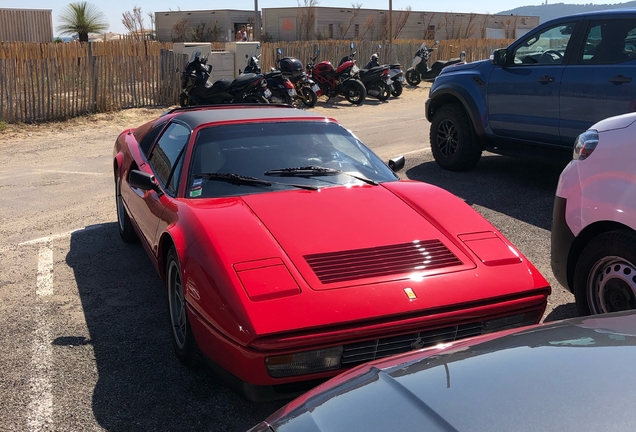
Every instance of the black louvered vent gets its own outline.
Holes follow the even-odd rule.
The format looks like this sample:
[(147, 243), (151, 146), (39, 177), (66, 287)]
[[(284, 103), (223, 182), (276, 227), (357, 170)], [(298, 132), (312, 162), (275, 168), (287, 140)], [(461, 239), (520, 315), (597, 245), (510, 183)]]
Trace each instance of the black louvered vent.
[(323, 284), (347, 281), (365, 278), (391, 275), (461, 265), (462, 263), (439, 239), (418, 241), (394, 245), (376, 247), (344, 251), (307, 255), (303, 256), (318, 278)]
[(435, 345), (482, 334), (484, 322), (478, 322), (415, 333), (411, 333), (403, 335), (378, 339), (362, 342), (344, 345), (341, 360), (342, 365), (352, 366), (365, 362), (389, 356)]

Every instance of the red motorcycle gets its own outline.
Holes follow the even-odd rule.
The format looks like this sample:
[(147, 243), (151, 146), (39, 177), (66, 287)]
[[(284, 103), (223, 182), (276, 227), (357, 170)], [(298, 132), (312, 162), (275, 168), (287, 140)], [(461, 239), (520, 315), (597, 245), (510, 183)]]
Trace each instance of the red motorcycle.
[[(325, 61), (315, 64), (317, 58), (320, 53), (319, 49), (315, 55), (306, 65), (307, 72), (320, 88), (316, 95), (326, 94), (329, 98), (339, 95), (343, 95), (351, 104), (360, 104), (366, 99), (366, 89), (363, 83), (354, 77), (360, 71), (353, 58), (354, 52), (348, 57), (335, 69), (332, 65), (330, 61)], [(352, 51), (355, 44), (351, 43), (350, 47)]]

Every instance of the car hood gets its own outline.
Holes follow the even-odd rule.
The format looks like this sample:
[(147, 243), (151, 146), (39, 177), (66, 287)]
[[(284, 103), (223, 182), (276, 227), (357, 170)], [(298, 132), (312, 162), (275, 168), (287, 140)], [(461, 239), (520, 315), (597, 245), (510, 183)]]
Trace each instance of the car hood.
[(463, 71), (464, 70), (473, 69), (487, 62), (491, 62), (488, 60), (482, 60), (478, 61), (470, 62), (469, 63), (450, 65), (453, 67), (446, 67), (441, 70), (440, 75), (447, 75), (451, 73)]
[(594, 430), (632, 431), (636, 426), (631, 396), (636, 385), (636, 376), (630, 372), (636, 352), (636, 316), (632, 311), (600, 317), (588, 317), (489, 335), (376, 361), (344, 373), (300, 397), (270, 416), (266, 422), (277, 432), (317, 432), (343, 430), (352, 431), (473, 431), (550, 430), (569, 431)]
[(244, 201), (281, 247), (313, 289), (329, 289), (367, 283), (372, 279), (380, 277), (384, 281), (402, 278), (417, 267), (429, 267), (427, 275), (459, 270), (474, 267), (474, 263), (437, 228), (397, 195), (383, 186), (360, 185), (349, 187), (333, 187), (310, 193), (290, 194), (286, 193), (256, 194), (242, 197)]
[(621, 129), (628, 127), (633, 124), (636, 120), (636, 113), (629, 113), (620, 115), (608, 118), (600, 121), (589, 128), (594, 129), (600, 132), (604, 132), (612, 130)]

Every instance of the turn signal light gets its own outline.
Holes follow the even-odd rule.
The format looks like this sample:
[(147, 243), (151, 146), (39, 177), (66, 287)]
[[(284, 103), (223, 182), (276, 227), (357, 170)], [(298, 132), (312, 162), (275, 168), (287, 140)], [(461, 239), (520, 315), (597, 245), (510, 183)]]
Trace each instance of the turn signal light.
[(323, 372), (338, 369), (340, 366), (340, 361), (343, 349), (342, 346), (337, 347), (281, 356), (267, 357), (265, 361), (268, 372), (273, 378), (279, 378)]

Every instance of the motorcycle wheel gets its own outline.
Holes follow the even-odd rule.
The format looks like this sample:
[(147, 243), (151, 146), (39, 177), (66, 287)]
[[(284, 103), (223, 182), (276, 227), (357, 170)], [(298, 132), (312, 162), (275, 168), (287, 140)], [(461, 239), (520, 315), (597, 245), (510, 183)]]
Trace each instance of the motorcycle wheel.
[(269, 103), (269, 100), (265, 97), (266, 96), (253, 94), (248, 96), (243, 100), (243, 102), (250, 103)]
[(347, 81), (343, 84), (344, 94), (345, 97), (350, 103), (358, 105), (363, 103), (366, 97), (366, 89), (363, 83), (357, 80), (352, 79)]
[(398, 97), (402, 94), (403, 88), (402, 83), (399, 81), (394, 81), (393, 84), (393, 90), (391, 93), (392, 96), (397, 98)]
[(421, 78), (419, 73), (414, 70), (410, 70), (406, 72), (405, 77), (409, 85), (416, 86), (421, 82)]
[(276, 91), (272, 91), (272, 95), (270, 99), (270, 102), (276, 104), (284, 104), (291, 105), (292, 103), (292, 99), (286, 91), (284, 92)]
[(317, 96), (316, 92), (309, 87), (305, 86), (307, 87), (302, 87), (300, 91), (301, 91), (303, 96), (302, 101), (305, 106), (310, 107), (314, 107), (317, 101)]
[(386, 83), (381, 81), (378, 85), (378, 89), (379, 93), (377, 97), (379, 101), (386, 101), (390, 96), (390, 92), (389, 88), (386, 84)]
[(193, 102), (186, 94), (182, 93), (179, 97), (179, 106), (181, 107), (185, 107), (195, 105)]

